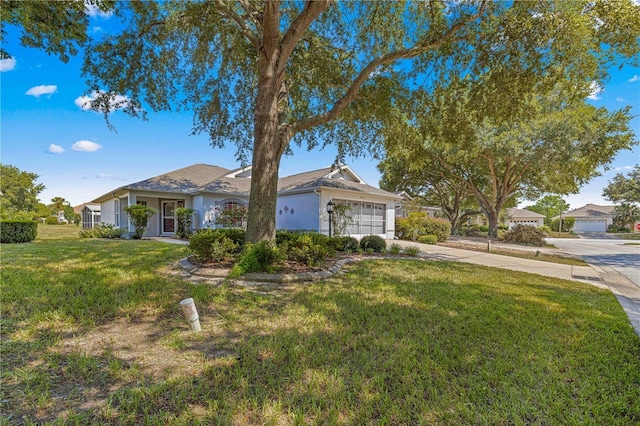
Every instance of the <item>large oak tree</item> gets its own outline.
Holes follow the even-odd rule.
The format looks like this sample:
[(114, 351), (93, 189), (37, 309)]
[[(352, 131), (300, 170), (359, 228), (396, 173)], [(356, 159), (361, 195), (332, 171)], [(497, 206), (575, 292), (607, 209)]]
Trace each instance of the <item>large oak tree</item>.
[[(167, 110), (177, 107), (194, 111), (194, 132), (208, 132), (214, 146), (236, 143), (241, 160), (251, 154), (252, 174), (247, 233), (248, 241), (274, 238), (278, 172), (282, 155), (289, 150), (291, 141), (311, 148), (328, 144), (336, 144), (340, 153), (367, 151), (374, 140), (397, 88), (405, 83), (404, 72), (393, 67), (401, 60), (422, 56), (430, 63), (442, 67), (451, 45), (472, 36), (466, 27), (476, 22), (487, 9), (486, 1), (460, 2), (369, 2), (216, 0), (207, 2), (126, 2), (127, 10), (117, 9), (125, 21), (122, 32), (105, 38), (90, 49), (85, 68), (92, 91), (103, 94), (94, 104), (94, 108), (107, 112), (121, 106), (130, 114), (144, 116), (146, 109)], [(115, 93), (126, 95), (128, 99), (125, 105), (113, 105)]]

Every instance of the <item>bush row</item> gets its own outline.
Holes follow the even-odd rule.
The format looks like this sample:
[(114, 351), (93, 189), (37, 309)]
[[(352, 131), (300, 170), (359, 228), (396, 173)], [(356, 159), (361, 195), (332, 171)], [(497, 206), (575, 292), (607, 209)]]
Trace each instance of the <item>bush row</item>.
[(352, 237), (330, 237), (314, 232), (277, 231), (275, 243), (263, 241), (256, 244), (244, 244), (245, 233), (242, 229), (230, 228), (208, 229), (196, 231), (190, 238), (188, 247), (196, 259), (202, 262), (216, 262), (237, 261), (230, 276), (237, 276), (252, 272), (263, 271), (271, 271), (285, 260), (314, 267), (322, 264), (327, 258), (335, 256), (336, 252), (350, 253), (359, 251), (372, 252), (386, 252), (386, 243), (384, 239), (378, 236), (365, 236), (359, 241)]
[(117, 239), (122, 237), (126, 230), (121, 228), (117, 228), (111, 224), (101, 224), (89, 229), (83, 229), (79, 231), (79, 237), (84, 239), (87, 238), (98, 238)]
[(33, 241), (37, 235), (37, 222), (30, 220), (2, 220), (0, 223), (0, 243), (21, 243)]

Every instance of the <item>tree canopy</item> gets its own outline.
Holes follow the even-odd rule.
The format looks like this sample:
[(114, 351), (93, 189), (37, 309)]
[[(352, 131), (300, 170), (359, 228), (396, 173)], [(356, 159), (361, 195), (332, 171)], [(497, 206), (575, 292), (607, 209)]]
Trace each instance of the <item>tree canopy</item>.
[(607, 199), (615, 203), (640, 204), (640, 165), (635, 165), (635, 167), (628, 173), (626, 177), (621, 173), (616, 174), (612, 182), (611, 180), (608, 186), (603, 189), (603, 196)]
[(38, 196), (45, 188), (44, 184), (35, 182), (40, 177), (36, 174), (21, 170), (14, 166), (10, 165), (0, 164), (0, 210), (3, 215), (19, 212), (29, 212), (38, 210)]
[[(640, 8), (628, 0), (594, 2), (561, 0), (549, 1), (505, 2), (489, 0), (434, 2), (369, 2), (216, 0), (205, 2), (119, 2), (114, 13), (124, 22), (119, 32), (102, 37), (87, 46), (84, 70), (90, 90), (99, 95), (91, 106), (106, 115), (118, 107), (132, 115), (144, 117), (147, 110), (191, 110), (194, 115), (193, 132), (208, 132), (213, 146), (236, 143), (239, 158), (246, 161), (251, 154), (252, 176), (247, 232), (248, 241), (274, 238), (278, 169), (282, 155), (290, 150), (290, 141), (311, 149), (333, 143), (341, 155), (376, 150), (387, 128), (394, 126), (391, 112), (418, 88), (426, 96), (437, 96), (433, 88), (448, 86), (455, 79), (477, 83), (466, 102), (483, 106), (471, 110), (476, 122), (487, 117), (494, 126), (530, 113), (532, 96), (564, 83), (573, 100), (585, 96), (594, 82), (603, 83), (610, 65), (639, 60)], [(28, 7), (4, 1), (11, 6), (11, 22), (22, 26), (34, 41), (22, 41), (65, 57), (75, 43), (84, 43), (81, 26), (60, 27), (57, 15), (50, 26), (43, 17), (31, 15)], [(64, 2), (78, 18), (79, 2)]]
[(553, 194), (548, 194), (535, 201), (537, 202), (535, 204), (525, 208), (529, 210), (541, 214), (545, 216), (545, 225), (550, 226), (552, 218), (561, 214), (569, 210), (570, 206), (562, 197), (561, 195)]
[[(570, 101), (559, 88), (553, 95), (541, 94), (524, 105), (528, 112), (527, 117), (501, 118), (495, 120), (485, 117), (479, 118), (475, 113), (480, 106), (473, 98), (474, 82), (469, 85), (459, 81), (455, 84), (436, 89), (435, 96), (426, 93), (418, 99), (411, 125), (419, 135), (406, 138), (404, 143), (396, 143), (392, 140), (388, 149), (388, 157), (411, 173), (428, 170), (427, 174), (433, 179), (456, 180), (472, 192), (489, 222), (489, 236), (496, 236), (500, 211), (511, 197), (534, 199), (542, 193), (576, 193), (580, 186), (598, 174), (598, 167), (608, 164), (619, 150), (628, 149), (638, 143), (629, 127), (628, 109), (612, 112), (589, 105), (583, 100)], [(405, 130), (402, 135), (410, 134)]]
[(111, 0), (53, 1), (0, 0), (1, 17), (0, 22), (0, 59), (6, 59), (11, 57), (10, 52), (5, 49), (4, 37), (6, 33), (6, 24), (15, 25), (22, 30), (20, 41), (23, 46), (44, 49), (47, 53), (57, 55), (62, 61), (67, 62), (71, 56), (78, 54), (83, 46), (88, 40), (87, 28), (89, 21), (88, 12), (91, 7), (95, 10), (106, 11), (113, 7), (115, 2)]

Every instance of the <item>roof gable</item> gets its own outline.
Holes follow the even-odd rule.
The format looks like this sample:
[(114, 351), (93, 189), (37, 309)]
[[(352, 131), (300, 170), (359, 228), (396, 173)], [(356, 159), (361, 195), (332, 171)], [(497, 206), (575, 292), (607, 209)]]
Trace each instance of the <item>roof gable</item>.
[(584, 206), (573, 210), (566, 213), (566, 216), (579, 217), (604, 217), (611, 216), (616, 206), (603, 206), (592, 204), (588, 204)]
[(154, 191), (188, 193), (194, 191), (221, 176), (227, 174), (229, 170), (221, 167), (203, 164), (196, 164), (190, 166), (157, 176), (125, 186), (123, 189), (130, 189)]
[(536, 212), (535, 212), (525, 209), (512, 208), (508, 210), (508, 215), (511, 219), (526, 218), (544, 218), (545, 216)]

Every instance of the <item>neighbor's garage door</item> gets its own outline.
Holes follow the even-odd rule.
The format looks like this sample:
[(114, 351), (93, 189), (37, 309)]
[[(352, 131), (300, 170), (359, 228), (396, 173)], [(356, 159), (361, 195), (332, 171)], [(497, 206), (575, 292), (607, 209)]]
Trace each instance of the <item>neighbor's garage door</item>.
[(606, 232), (606, 220), (599, 221), (595, 220), (591, 221), (584, 221), (576, 220), (573, 230), (581, 232)]

